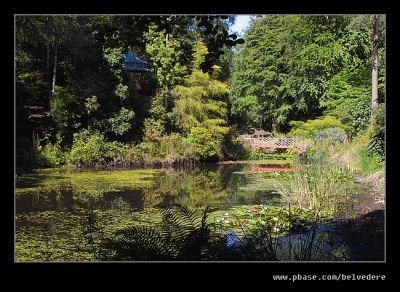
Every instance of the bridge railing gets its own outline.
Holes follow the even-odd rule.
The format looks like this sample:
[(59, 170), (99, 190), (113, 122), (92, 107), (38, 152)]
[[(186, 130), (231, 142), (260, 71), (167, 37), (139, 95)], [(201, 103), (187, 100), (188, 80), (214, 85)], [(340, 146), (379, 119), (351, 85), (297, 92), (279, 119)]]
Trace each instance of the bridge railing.
[(311, 144), (307, 141), (304, 141), (297, 138), (287, 137), (265, 137), (255, 138), (248, 135), (241, 135), (239, 139), (241, 140), (243, 144), (247, 144), (254, 148), (262, 147), (266, 148), (270, 147), (271, 148), (292, 148), (304, 150)]

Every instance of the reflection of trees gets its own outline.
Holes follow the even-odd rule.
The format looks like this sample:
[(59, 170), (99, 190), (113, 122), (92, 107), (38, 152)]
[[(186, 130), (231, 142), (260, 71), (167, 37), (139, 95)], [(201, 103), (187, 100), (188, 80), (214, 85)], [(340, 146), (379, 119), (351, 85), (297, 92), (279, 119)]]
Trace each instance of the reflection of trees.
[(226, 197), (226, 192), (221, 183), (218, 173), (206, 170), (202, 170), (204, 171), (199, 171), (199, 173), (193, 176), (188, 185), (188, 192), (186, 196), (181, 196), (177, 203), (180, 204), (193, 207), (208, 206), (219, 205), (223, 203)]
[(234, 164), (228, 165), (230, 164), (226, 165), (218, 165), (217, 172), (220, 179), (221, 184), (224, 189), (229, 189), (233, 187), (235, 187), (236, 181), (234, 176), (234, 172), (239, 172), (243, 170), (245, 165), (241, 164)]
[(52, 173), (48, 175), (46, 179), (42, 179), (41, 184), (32, 189), (25, 188), (19, 190), (22, 196), (17, 196), (19, 210), (54, 210), (82, 208), (109, 209), (113, 200), (120, 198), (130, 205), (131, 209), (142, 210), (160, 205), (179, 204), (191, 207), (212, 206), (219, 206), (227, 204), (233, 204), (261, 202), (268, 196), (264, 194), (268, 189), (265, 180), (259, 181), (250, 175), (239, 173), (245, 169), (245, 165), (236, 164), (234, 165), (209, 165), (191, 170), (175, 170), (171, 169), (154, 171), (149, 170), (120, 171), (81, 173), (65, 173), (61, 176)]
[(180, 204), (185, 206), (196, 207), (210, 205), (219, 205), (225, 201), (226, 193), (221, 183), (218, 172), (197, 169), (193, 171), (166, 171), (164, 176), (159, 179), (156, 187), (148, 191), (151, 195), (153, 199), (160, 198), (163, 204), (172, 204), (170, 203)]

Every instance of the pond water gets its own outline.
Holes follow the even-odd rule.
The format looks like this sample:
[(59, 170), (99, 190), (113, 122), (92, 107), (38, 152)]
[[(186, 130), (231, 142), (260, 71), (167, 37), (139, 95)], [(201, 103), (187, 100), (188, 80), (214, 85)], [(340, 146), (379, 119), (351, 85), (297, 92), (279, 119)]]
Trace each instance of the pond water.
[(16, 261), (89, 261), (96, 260), (95, 252), (87, 245), (87, 237), (88, 219), (95, 217), (95, 225), (105, 236), (112, 236), (117, 230), (132, 226), (157, 226), (162, 220), (160, 209), (172, 204), (177, 204), (200, 210), (209, 205), (211, 211), (210, 217), (230, 212), (240, 207), (260, 205), (273, 206), (282, 206), (283, 202), (278, 191), (290, 184), (294, 174), (298, 169), (279, 162), (276, 166), (259, 162), (216, 164), (201, 165), (193, 169), (144, 169), (96, 171), (70, 171), (62, 169), (43, 169), (35, 172), (18, 175), (16, 179), (16, 236), (15, 257)]
[[(159, 209), (166, 205), (177, 204), (201, 209), (208, 205), (214, 210), (227, 210), (231, 207), (242, 205), (280, 205), (280, 198), (275, 185), (285, 183), (286, 172), (270, 170), (270, 165), (238, 163), (236, 164), (215, 164), (203, 165), (191, 170), (161, 169), (147, 169), (96, 171), (71, 171), (56, 169), (46, 169), (31, 173), (17, 176), (16, 185), (16, 261), (24, 261), (91, 260), (93, 255), (84, 249), (82, 238), (85, 227), (85, 219), (89, 212), (95, 212), (99, 223), (109, 232), (134, 224), (151, 225), (157, 224), (161, 219)], [(262, 171), (263, 168), (268, 168), (268, 171)]]

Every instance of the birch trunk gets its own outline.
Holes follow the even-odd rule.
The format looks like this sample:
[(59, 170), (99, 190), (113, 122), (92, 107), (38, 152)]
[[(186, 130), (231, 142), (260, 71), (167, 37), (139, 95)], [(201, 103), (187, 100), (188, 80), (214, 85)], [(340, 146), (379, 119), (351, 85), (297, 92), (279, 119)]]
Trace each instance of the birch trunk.
[(378, 14), (373, 16), (372, 38), (372, 42), (373, 46), (372, 51), (372, 82), (371, 103), (371, 119), (373, 119), (375, 111), (378, 105), (378, 71), (379, 67), (378, 58), (378, 45), (379, 35), (378, 37), (379, 29), (378, 31), (379, 27), (378, 28), (379, 22), (379, 18)]
[(59, 46), (55, 45), (54, 60), (53, 74), (52, 85), (52, 96), (54, 96), (55, 88), (56, 79), (57, 67), (57, 59), (58, 51), (58, 47)]

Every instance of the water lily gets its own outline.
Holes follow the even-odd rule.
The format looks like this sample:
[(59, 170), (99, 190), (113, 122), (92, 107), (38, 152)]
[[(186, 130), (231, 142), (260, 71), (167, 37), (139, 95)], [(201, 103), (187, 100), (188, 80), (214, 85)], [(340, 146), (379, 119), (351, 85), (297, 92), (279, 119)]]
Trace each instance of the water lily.
[(228, 216), (229, 216), (229, 213), (228, 212), (223, 215)]

